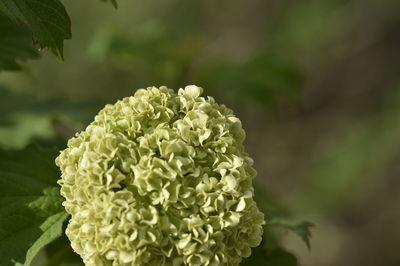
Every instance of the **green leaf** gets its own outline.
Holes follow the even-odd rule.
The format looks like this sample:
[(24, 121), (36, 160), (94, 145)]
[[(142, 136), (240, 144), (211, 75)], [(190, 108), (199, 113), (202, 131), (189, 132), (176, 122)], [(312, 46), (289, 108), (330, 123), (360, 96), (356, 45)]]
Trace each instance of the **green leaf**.
[(69, 239), (64, 235), (46, 247), (46, 253), (48, 256), (48, 260), (47, 265), (70, 266), (85, 266), (81, 258), (78, 254), (74, 252), (71, 246)]
[(298, 265), (296, 257), (292, 254), (280, 248), (272, 250), (267, 250), (260, 246), (252, 250), (252, 255), (248, 258), (244, 260), (240, 265), (243, 266), (254, 266), (258, 265), (269, 266), (296, 266)]
[(60, 173), (54, 163), (54, 160), (58, 153), (55, 149), (43, 149), (32, 145), (20, 151), (11, 150), (0, 150), (0, 265), (29, 265), (32, 260), (41, 248), (57, 238), (62, 234), (62, 224), (68, 215), (64, 210), (61, 204), (63, 200), (59, 193), (59, 189), (56, 183)]
[[(289, 215), (285, 209), (281, 206), (280, 206), (267, 197), (268, 193), (267, 193), (259, 186), (255, 186), (255, 198), (259, 207), (265, 215), (266, 224), (265, 227), (265, 234), (271, 234), (271, 226), (274, 228), (279, 228), (292, 231), (298, 235), (305, 243), (310, 250), (311, 227), (315, 226), (311, 222), (305, 221), (296, 222), (289, 218)], [(274, 233), (265, 237), (268, 242), (270, 237), (274, 237)], [(279, 243), (272, 243), (272, 246), (279, 246)]]
[(80, 256), (72, 250), (71, 244), (69, 240), (64, 233), (62, 236), (50, 244), (46, 246), (45, 250), (48, 259), (46, 265), (51, 266), (49, 265), (66, 266), (85, 266)]
[(46, 47), (56, 55), (61, 60), (63, 60), (63, 40), (71, 38), (71, 26), (70, 19), (64, 7), (60, 1), (56, 0), (0, 0), (0, 11), (4, 13), (8, 17), (15, 22), (21, 22), (26, 25), (31, 29), (34, 38), (42, 47)]
[(64, 212), (60, 212), (47, 218), (43, 224), (40, 227), (43, 233), (33, 244), (27, 251), (25, 263), (22, 265), (30, 265), (31, 261), (40, 250), (40, 249), (59, 237), (62, 233), (62, 225), (65, 220), (68, 216), (68, 214)]
[(315, 225), (310, 222), (306, 221), (296, 222), (294, 222), (286, 218), (281, 218), (275, 217), (268, 221), (267, 222), (267, 226), (270, 225), (279, 227), (285, 229), (289, 230), (297, 234), (306, 244), (309, 250), (311, 248), (310, 245), (311, 232), (310, 229)]
[(30, 59), (37, 58), (39, 55), (38, 51), (35, 47), (32, 42), (32, 35), (30, 31), (25, 27), (17, 25), (13, 23), (6, 17), (0, 13), (0, 70), (16, 70), (21, 69), (17, 61)]

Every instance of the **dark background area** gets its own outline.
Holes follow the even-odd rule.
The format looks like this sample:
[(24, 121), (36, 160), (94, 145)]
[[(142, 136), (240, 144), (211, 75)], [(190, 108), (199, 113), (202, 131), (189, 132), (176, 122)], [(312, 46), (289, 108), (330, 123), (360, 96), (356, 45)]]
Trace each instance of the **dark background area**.
[(356, 265), (369, 266), (383, 265), (390, 266), (400, 265), (398, 246), (400, 242), (400, 180), (398, 175), (400, 167), (400, 0), (307, 0), (303, 1), (253, 0), (198, 0), (136, 1), (120, 1), (118, 10), (94, 1), (64, 1), (72, 20), (73, 38), (65, 44), (65, 63), (58, 63), (50, 53), (44, 52), (40, 60), (27, 62), (20, 72), (0, 72), (0, 146), (23, 147), (33, 138), (43, 141), (47, 139), (67, 139), (87, 124), (103, 105), (133, 94), (137, 88), (165, 85), (177, 89), (193, 83), (204, 88), (206, 94), (233, 109), (242, 122), (247, 134), (246, 145), (259, 173), (255, 183), (265, 189), (270, 197), (291, 211), (294, 217), (311, 221), (315, 224), (310, 253), (298, 236), (289, 234), (284, 238), (285, 247), (298, 256), (301, 265), (314, 266)]

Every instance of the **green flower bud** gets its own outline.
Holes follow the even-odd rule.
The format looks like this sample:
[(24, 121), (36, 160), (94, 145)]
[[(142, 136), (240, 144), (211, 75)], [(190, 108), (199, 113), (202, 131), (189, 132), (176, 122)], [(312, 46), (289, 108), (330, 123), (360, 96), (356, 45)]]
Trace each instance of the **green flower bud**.
[(245, 134), (240, 121), (229, 108), (218, 104), (210, 97), (200, 97), (202, 89), (195, 86), (188, 86), (177, 93), (167, 87), (139, 89), (133, 97), (125, 98), (113, 105), (106, 105), (85, 130), (69, 140), (68, 146), (55, 161), (61, 169), (62, 177), (59, 181), (61, 193), (65, 198), (63, 205), (71, 216), (66, 232), (73, 248), (83, 259), (86, 265), (237, 265), (252, 252), (250, 248), (260, 244), (264, 218), (253, 199), (252, 180), (257, 173), (252, 167), (253, 161), (244, 150), (243, 143)]

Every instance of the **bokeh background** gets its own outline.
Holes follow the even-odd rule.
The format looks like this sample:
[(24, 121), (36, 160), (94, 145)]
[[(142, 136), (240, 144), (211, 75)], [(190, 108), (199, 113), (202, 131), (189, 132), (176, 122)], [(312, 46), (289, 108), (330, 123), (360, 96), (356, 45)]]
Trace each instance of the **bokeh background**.
[(396, 0), (218, 0), (145, 0), (120, 1), (118, 11), (109, 4), (92, 1), (64, 1), (73, 23), (73, 38), (65, 44), (65, 63), (59, 63), (49, 52), (44, 52), (41, 59), (25, 63), (21, 72), (0, 72), (0, 146), (23, 147), (33, 138), (37, 141), (65, 143), (66, 139), (85, 126), (105, 103), (112, 103), (120, 98), (132, 95), (137, 88), (165, 85), (175, 89), (191, 84), (202, 86), (207, 93), (236, 111), (247, 133), (246, 143), (248, 152), (253, 156), (259, 174), (255, 182), (257, 187), (263, 188), (267, 196), (289, 210), (293, 217), (314, 222), (310, 252), (297, 235), (287, 234), (284, 239), (286, 249), (296, 254), (302, 266), (318, 266), (356, 265), (365, 266), (400, 266), (399, 244), (400, 240), (400, 50), (400, 1)]

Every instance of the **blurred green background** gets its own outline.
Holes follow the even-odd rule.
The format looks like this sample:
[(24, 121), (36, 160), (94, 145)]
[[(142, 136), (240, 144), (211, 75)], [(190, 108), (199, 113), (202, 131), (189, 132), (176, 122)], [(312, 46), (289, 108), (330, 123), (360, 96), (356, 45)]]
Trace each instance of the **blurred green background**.
[(137, 88), (165, 85), (175, 89), (191, 84), (202, 86), (207, 94), (233, 109), (242, 122), (247, 133), (246, 148), (254, 159), (259, 174), (255, 183), (267, 191), (268, 196), (290, 210), (294, 217), (311, 221), (315, 224), (310, 253), (297, 235), (288, 234), (284, 239), (285, 247), (298, 256), (301, 265), (312, 266), (360, 265), (365, 266), (400, 266), (400, 256), (397, 249), (400, 242), (400, 180), (398, 175), (400, 167), (400, 0), (246, 0), (173, 0), (167, 1), (151, 0), (120, 1), (117, 10), (104, 3), (100, 4), (95, 1), (63, 1), (72, 19), (73, 38), (65, 44), (65, 63), (58, 63), (50, 53), (44, 52), (41, 59), (25, 63), (21, 72), (0, 72), (0, 145), (7, 147), (23, 147), (32, 139), (43, 142), (61, 143), (85, 126), (105, 103), (112, 103), (120, 98), (132, 95)]

